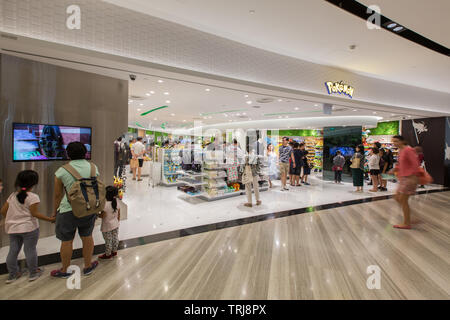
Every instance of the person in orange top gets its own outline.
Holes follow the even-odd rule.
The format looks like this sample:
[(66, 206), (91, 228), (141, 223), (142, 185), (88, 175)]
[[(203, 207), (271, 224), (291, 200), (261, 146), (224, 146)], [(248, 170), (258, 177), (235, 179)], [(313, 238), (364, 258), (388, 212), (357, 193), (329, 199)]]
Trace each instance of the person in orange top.
[(411, 229), (410, 213), (410, 209), (408, 201), (410, 196), (415, 194), (417, 189), (419, 169), (420, 165), (418, 156), (416, 152), (412, 147), (408, 146), (403, 136), (393, 136), (393, 144), (399, 149), (399, 156), (397, 166), (390, 172), (394, 171), (398, 178), (399, 183), (396, 192), (395, 199), (400, 205), (402, 209), (404, 217), (404, 224), (394, 225), (394, 228), (405, 229)]

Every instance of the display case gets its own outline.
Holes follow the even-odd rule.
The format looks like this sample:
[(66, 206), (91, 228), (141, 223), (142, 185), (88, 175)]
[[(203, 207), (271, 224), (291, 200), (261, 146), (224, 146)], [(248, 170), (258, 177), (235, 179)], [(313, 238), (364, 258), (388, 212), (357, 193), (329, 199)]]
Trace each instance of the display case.
[(181, 176), (179, 172), (181, 169), (181, 164), (180, 149), (168, 149), (160, 148), (158, 156), (162, 163), (162, 167), (161, 184), (167, 186), (175, 186), (180, 185), (178, 178)]

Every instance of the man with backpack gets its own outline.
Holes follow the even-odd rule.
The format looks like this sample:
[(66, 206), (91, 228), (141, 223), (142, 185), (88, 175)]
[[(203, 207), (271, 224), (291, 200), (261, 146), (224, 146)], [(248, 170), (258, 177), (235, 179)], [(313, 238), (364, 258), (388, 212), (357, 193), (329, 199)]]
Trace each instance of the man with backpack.
[(93, 164), (85, 160), (86, 148), (81, 142), (72, 142), (67, 146), (66, 151), (68, 156), (71, 161), (57, 170), (55, 174), (55, 191), (54, 204), (56, 220), (56, 238), (62, 242), (60, 252), (62, 263), (62, 268), (51, 272), (51, 276), (59, 278), (67, 278), (72, 274), (67, 272), (72, 257), (73, 247), (73, 240), (77, 229), (83, 244), (83, 249), (84, 265), (83, 274), (87, 276), (92, 273), (99, 263), (96, 261), (92, 262), (92, 258), (94, 247), (94, 243), (92, 234), (97, 216), (97, 214), (103, 210), (105, 202), (105, 187), (103, 183), (97, 179), (98, 175), (98, 168)]

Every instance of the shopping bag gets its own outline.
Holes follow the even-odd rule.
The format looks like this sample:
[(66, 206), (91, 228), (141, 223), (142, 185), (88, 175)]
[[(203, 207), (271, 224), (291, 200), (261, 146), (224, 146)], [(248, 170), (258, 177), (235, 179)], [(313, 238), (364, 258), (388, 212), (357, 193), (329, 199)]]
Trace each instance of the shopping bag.
[(419, 167), (417, 176), (419, 181), (419, 184), (422, 185), (427, 185), (432, 183), (433, 182), (433, 178), (421, 167)]

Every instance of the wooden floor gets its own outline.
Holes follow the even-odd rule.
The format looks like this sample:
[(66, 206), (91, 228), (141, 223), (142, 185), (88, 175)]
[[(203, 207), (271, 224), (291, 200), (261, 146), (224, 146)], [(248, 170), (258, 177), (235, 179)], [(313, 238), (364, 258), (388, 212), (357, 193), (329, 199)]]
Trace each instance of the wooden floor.
[[(7, 299), (450, 299), (450, 191), (417, 196), (412, 199), (414, 230), (394, 230), (391, 224), (401, 222), (400, 211), (394, 200), (385, 200), (310, 213), (252, 224), (126, 249), (119, 252), (119, 259), (102, 263), (91, 277), (82, 277), (81, 290), (67, 290), (65, 280), (49, 278), (49, 271), (56, 266), (47, 266), (45, 276), (31, 284), (24, 278), (8, 286), (4, 282), (6, 276), (0, 276), (0, 299)], [(366, 270), (369, 265), (378, 265), (381, 269), (381, 290), (369, 290), (366, 285), (367, 276)], [(73, 262), (81, 266), (81, 260)]]

